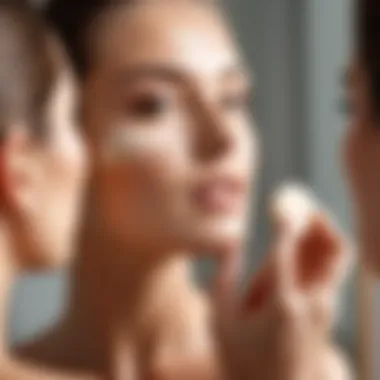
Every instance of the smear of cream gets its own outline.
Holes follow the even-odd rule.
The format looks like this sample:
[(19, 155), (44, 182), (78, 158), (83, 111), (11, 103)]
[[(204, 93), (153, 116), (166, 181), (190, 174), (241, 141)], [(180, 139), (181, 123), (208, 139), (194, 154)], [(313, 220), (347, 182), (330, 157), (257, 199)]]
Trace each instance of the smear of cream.
[(121, 162), (142, 157), (148, 153), (162, 149), (165, 144), (169, 144), (171, 139), (169, 133), (163, 133), (154, 129), (148, 131), (145, 127), (139, 128), (127, 128), (124, 126), (118, 126), (120, 127), (113, 128), (105, 142), (103, 150), (103, 157), (106, 162)]

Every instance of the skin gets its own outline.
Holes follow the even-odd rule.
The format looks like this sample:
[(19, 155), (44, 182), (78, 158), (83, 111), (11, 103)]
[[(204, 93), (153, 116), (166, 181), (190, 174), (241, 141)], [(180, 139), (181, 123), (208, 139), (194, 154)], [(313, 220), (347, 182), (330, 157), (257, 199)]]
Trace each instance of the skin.
[(0, 328), (1, 332), (0, 347), (0, 378), (5, 379), (25, 380), (44, 379), (68, 380), (72, 379), (85, 380), (96, 379), (92, 375), (69, 373), (60, 373), (41, 366), (31, 366), (14, 359), (6, 344), (8, 320), (9, 300), (13, 285), (19, 274), (25, 271), (36, 270), (49, 270), (65, 264), (72, 255), (82, 191), (86, 176), (87, 159), (85, 149), (73, 119), (76, 95), (76, 84), (70, 70), (62, 67), (54, 88), (46, 103), (45, 114), (43, 118), (46, 123), (46, 139), (38, 139), (32, 132), (27, 120), (22, 119), (10, 121), (1, 148), (1, 199), (0, 222)]
[[(246, 231), (251, 188), (259, 161), (259, 147), (249, 110), (249, 95), (251, 83), (244, 64), (223, 18), (214, 6), (184, 1), (169, 1), (135, 5), (126, 9), (121, 7), (99, 19), (96, 27), (93, 65), (85, 77), (83, 85), (84, 123), (94, 161), (87, 213), (81, 238), (80, 251), (73, 277), (73, 290), (68, 315), (61, 323), (34, 344), (22, 348), (19, 353), (28, 360), (68, 369), (93, 371), (110, 378), (183, 379), (190, 374), (203, 379), (220, 378), (222, 369), (219, 365), (211, 320), (216, 309), (218, 319), (228, 314), (219, 300), (229, 299), (230, 290), (242, 257), (241, 253)], [(221, 259), (221, 270), (216, 284), (215, 307), (192, 282), (189, 263), (196, 253), (210, 254)], [(210, 192), (209, 179), (230, 178), (239, 188), (239, 196), (230, 198), (218, 189)], [(248, 347), (238, 344), (233, 351), (234, 356), (261, 349), (260, 342), (254, 335)], [(318, 353), (328, 369), (331, 356), (330, 341), (318, 346)], [(263, 372), (248, 372), (246, 378), (260, 377)], [(243, 329), (247, 327), (237, 320), (238, 327)], [(245, 371), (248, 366), (241, 364), (241, 370)], [(295, 380), (290, 370), (288, 379)], [(277, 379), (268, 372), (268, 379)], [(227, 337), (223, 328), (220, 336)], [(268, 329), (269, 338), (274, 329)]]
[(374, 274), (379, 275), (380, 271), (380, 256), (378, 252), (380, 241), (378, 233), (380, 226), (380, 204), (378, 198), (380, 187), (380, 177), (378, 173), (377, 166), (380, 159), (380, 133), (371, 108), (371, 101), (366, 70), (357, 58), (352, 64), (348, 75), (347, 88), (347, 96), (351, 112), (345, 141), (343, 147), (343, 159), (345, 171), (352, 197), (359, 244), (359, 249), (367, 266)]
[[(254, 279), (246, 296), (241, 302), (236, 302), (236, 294), (229, 292), (218, 297), (217, 307), (220, 315), (217, 326), (222, 345), (221, 350), (225, 370), (229, 378), (250, 379), (254, 378), (277, 379), (287, 378), (292, 379), (351, 379), (351, 372), (344, 357), (334, 345), (331, 339), (331, 330), (335, 316), (337, 290), (347, 268), (349, 247), (340, 233), (323, 212), (319, 211), (312, 218), (304, 232), (298, 226), (294, 219), (280, 218), (275, 221), (276, 236), (265, 265)], [(260, 349), (252, 355), (254, 341)], [(272, 363), (280, 363), (276, 367)]]
[[(223, 216), (223, 226), (216, 222), (219, 216), (192, 209), (194, 201), (190, 199), (195, 187), (211, 175), (233, 174), (247, 186), (252, 164), (255, 164), (257, 151), (247, 107), (250, 83), (247, 79), (247, 74), (232, 41), (216, 16), (211, 12), (202, 12), (202, 8), (182, 4), (169, 11), (172, 5), (137, 6), (134, 11), (126, 11), (111, 15), (105, 23), (98, 49), (100, 57), (85, 85), (85, 124), (90, 137), (96, 162), (94, 181), (96, 185), (97, 210), (108, 218), (108, 229), (123, 236), (126, 243), (131, 244), (132, 238), (124, 234), (129, 231), (136, 243), (142, 246), (149, 235), (157, 251), (182, 250), (188, 246), (194, 249), (194, 242), (203, 250), (209, 248), (213, 251), (223, 237), (232, 242), (240, 240), (244, 231), (244, 221), (240, 214)], [(103, 161), (101, 152), (112, 138), (121, 128), (126, 135), (123, 157), (108, 164)], [(175, 10), (183, 13), (184, 26), (174, 20)], [(171, 24), (160, 33), (159, 17)], [(199, 23), (198, 35), (193, 31), (195, 23)], [(177, 38), (168, 36), (174, 31), (179, 31)], [(197, 39), (205, 37), (204, 43), (200, 45)], [(149, 107), (153, 107), (152, 117), (149, 117)], [(137, 35), (139, 47), (133, 43)], [(163, 230), (163, 225), (168, 225), (168, 231)], [(152, 39), (151, 35), (157, 35), (157, 40)], [(190, 14), (184, 15), (188, 7)]]
[[(28, 268), (52, 268), (64, 265), (71, 259), (73, 251), (81, 207), (82, 194), (87, 172), (87, 164), (86, 151), (74, 118), (76, 106), (76, 89), (73, 74), (67, 69), (63, 69), (60, 74), (51, 96), (46, 105), (46, 121), (48, 126), (46, 142), (33, 141), (33, 137), (28, 134), (26, 126), (21, 122), (19, 126), (15, 126), (15, 136), (9, 136), (9, 144), (5, 144), (3, 159), (3, 166), (5, 191), (10, 197), (5, 200), (10, 206), (10, 215), (15, 219), (15, 223), (19, 222), (20, 236), (17, 237), (20, 264)], [(26, 182), (25, 189), (16, 182), (22, 180)], [(10, 165), (15, 165), (17, 170), (20, 166), (19, 173)]]

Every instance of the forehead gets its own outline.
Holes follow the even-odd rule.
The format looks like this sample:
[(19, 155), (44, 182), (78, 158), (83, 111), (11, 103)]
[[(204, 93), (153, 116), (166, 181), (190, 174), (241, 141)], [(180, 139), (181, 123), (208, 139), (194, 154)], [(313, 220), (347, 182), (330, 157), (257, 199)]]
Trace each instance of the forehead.
[(120, 7), (107, 14), (102, 21), (102, 27), (98, 28), (97, 45), (97, 67), (106, 67), (110, 69), (122, 69), (123, 67), (155, 64), (176, 66), (188, 74), (213, 74), (228, 67), (240, 64), (240, 56), (233, 37), (229, 28), (221, 13), (214, 6), (193, 1), (176, 1), (149, 2), (125, 8)]

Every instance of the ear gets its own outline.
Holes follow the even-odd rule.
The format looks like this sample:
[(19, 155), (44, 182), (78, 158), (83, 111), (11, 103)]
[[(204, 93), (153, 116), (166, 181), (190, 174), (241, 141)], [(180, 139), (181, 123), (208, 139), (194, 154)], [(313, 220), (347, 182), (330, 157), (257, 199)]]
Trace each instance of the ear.
[(31, 141), (30, 136), (25, 127), (21, 125), (15, 125), (7, 129), (7, 134), (4, 138), (0, 153), (0, 192), (2, 202), (9, 210), (21, 210), (31, 206), (33, 192), (32, 192), (34, 172), (33, 167), (34, 163), (31, 154)]

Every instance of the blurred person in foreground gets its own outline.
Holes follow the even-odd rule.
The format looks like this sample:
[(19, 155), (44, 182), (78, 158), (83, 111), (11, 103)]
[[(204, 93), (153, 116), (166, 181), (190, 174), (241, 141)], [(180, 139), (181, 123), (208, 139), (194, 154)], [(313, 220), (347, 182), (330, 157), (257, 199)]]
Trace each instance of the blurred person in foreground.
[(76, 87), (74, 76), (62, 47), (40, 16), (18, 1), (1, 1), (0, 6), (0, 303), (1, 307), (0, 320), (0, 379), (5, 380), (93, 379), (91, 375), (56, 373), (46, 367), (37, 367), (15, 360), (7, 344), (7, 330), (11, 291), (17, 276), (26, 271), (50, 270), (66, 263), (72, 253), (82, 191), (86, 170), (86, 155), (75, 119)]
[(356, 50), (347, 78), (347, 97), (350, 114), (350, 121), (344, 146), (344, 162), (353, 200), (360, 251), (367, 266), (374, 274), (380, 275), (380, 158), (380, 3), (375, 0), (356, 0), (356, 11), (355, 16), (357, 21)]
[[(65, 41), (82, 82), (83, 122), (93, 161), (86, 213), (72, 283), (68, 312), (57, 325), (38, 340), (19, 348), (19, 356), (33, 363), (42, 363), (65, 369), (96, 372), (111, 379), (240, 379), (297, 380), (348, 379), (347, 366), (331, 340), (333, 305), (339, 275), (331, 269), (341, 265), (344, 253), (341, 237), (323, 215), (317, 218), (302, 238), (293, 232), (286, 221), (279, 226), (273, 249), (262, 272), (255, 280), (246, 302), (240, 302), (235, 290), (247, 228), (249, 200), (259, 161), (259, 143), (249, 110), (251, 86), (250, 76), (221, 7), (217, 2), (204, 0), (118, 1), (52, 0), (46, 15)], [(198, 289), (191, 278), (190, 265), (197, 252), (220, 259), (220, 269), (211, 299)]]

